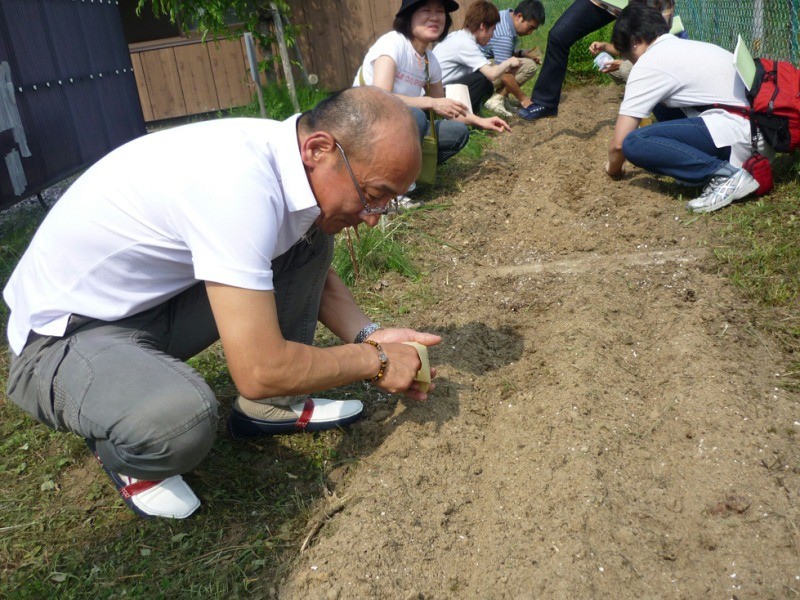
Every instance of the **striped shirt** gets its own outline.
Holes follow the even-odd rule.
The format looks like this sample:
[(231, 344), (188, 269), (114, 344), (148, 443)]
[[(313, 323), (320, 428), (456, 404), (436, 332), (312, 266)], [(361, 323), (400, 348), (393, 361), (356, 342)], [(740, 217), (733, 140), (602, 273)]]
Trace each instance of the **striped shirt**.
[(500, 10), (500, 20), (495, 29), (493, 36), (487, 45), (483, 49), (488, 58), (495, 58), (495, 63), (499, 64), (512, 56), (516, 48), (518, 38), (513, 21), (513, 9)]

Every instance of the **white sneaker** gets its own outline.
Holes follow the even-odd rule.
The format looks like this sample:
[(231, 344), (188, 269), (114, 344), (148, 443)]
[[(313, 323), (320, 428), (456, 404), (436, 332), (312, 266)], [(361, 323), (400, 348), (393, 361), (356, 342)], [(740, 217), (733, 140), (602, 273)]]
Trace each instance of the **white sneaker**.
[(416, 201), (408, 196), (406, 195), (398, 195), (393, 201), (393, 207), (396, 212), (400, 213), (404, 211), (422, 206), (424, 202), (418, 200)]
[(199, 508), (200, 501), (182, 477), (178, 475), (161, 480), (153, 481), (141, 480), (111, 471), (102, 462), (97, 452), (95, 440), (86, 439), (87, 446), (98, 461), (121, 495), (125, 503), (133, 512), (142, 517), (147, 518), (157, 517), (183, 519), (187, 518)]
[(508, 110), (507, 110), (504, 103), (504, 97), (499, 94), (494, 94), (484, 104), (485, 108), (490, 111), (503, 118), (510, 118), (515, 115)]
[(234, 404), (228, 423), (228, 429), (234, 439), (242, 439), (300, 432), (322, 431), (348, 425), (359, 418), (363, 410), (363, 403), (357, 400), (346, 400), (340, 401), (307, 397), (288, 406), (273, 405), (268, 402), (276, 399), (249, 400), (239, 396)]
[(711, 179), (699, 197), (687, 203), (686, 208), (692, 212), (705, 213), (715, 211), (728, 205), (735, 200), (743, 198), (756, 191), (760, 185), (745, 169), (739, 169), (735, 174), (729, 177), (723, 176), (716, 176)]
[(123, 499), (133, 511), (142, 516), (181, 519), (189, 517), (200, 505), (200, 501), (180, 475), (175, 476), (159, 481), (145, 481), (117, 474), (120, 479), (125, 485), (119, 489)]

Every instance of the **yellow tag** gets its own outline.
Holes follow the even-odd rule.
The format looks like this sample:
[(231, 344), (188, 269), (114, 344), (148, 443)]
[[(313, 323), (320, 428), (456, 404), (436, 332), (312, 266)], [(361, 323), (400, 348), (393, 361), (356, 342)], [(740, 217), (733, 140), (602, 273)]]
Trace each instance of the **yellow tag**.
[(431, 376), (428, 354), (428, 349), (425, 345), (415, 342), (402, 342), (415, 348), (419, 356), (421, 363), (421, 367), (417, 374), (415, 379), (419, 384), (419, 389), (423, 392), (427, 392), (430, 386)]

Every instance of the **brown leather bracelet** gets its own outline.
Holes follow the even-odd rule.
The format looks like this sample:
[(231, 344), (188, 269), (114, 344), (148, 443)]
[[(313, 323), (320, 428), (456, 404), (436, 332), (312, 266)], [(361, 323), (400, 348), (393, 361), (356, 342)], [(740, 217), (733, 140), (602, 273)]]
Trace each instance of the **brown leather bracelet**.
[(378, 373), (373, 377), (366, 380), (372, 382), (376, 382), (383, 378), (386, 368), (388, 364), (388, 359), (381, 345), (373, 340), (366, 339), (362, 342), (368, 344), (378, 349), (379, 354), (379, 358), (381, 363)]

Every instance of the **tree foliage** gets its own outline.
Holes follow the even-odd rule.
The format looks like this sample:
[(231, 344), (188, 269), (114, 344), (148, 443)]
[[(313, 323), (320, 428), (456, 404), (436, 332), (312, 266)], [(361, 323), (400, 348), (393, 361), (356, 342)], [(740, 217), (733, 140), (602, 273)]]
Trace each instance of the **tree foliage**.
[[(287, 19), (290, 14), (290, 8), (286, 0), (138, 0), (137, 11), (139, 15), (145, 7), (150, 6), (155, 16), (164, 16), (180, 26), (183, 31), (197, 31), (205, 37), (209, 35), (213, 37), (226, 37), (248, 31), (255, 35), (263, 48), (268, 48), (276, 40), (272, 26), (274, 9)], [(284, 34), (287, 45), (292, 46), (296, 37), (297, 26), (284, 27)]]

